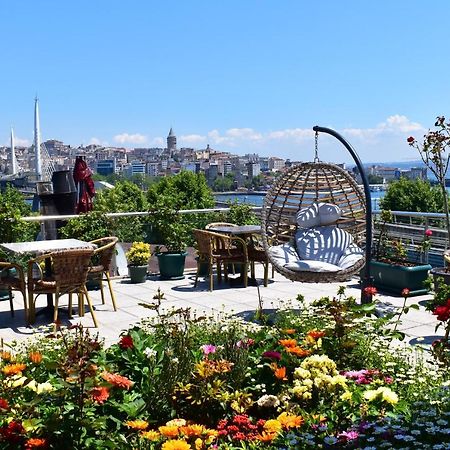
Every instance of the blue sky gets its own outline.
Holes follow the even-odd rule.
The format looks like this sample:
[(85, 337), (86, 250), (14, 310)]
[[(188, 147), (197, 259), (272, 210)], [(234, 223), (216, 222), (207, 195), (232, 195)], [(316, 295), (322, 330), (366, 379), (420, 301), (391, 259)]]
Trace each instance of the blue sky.
[[(433, 123), (436, 116), (448, 114), (450, 102), (450, 61), (448, 57), (450, 1), (440, 0), (430, 3), (418, 0), (338, 1), (296, 1), (212, 0), (166, 1), (138, 0), (126, 2), (113, 0), (40, 1), (6, 0), (0, 3), (2, 68), (0, 72), (0, 145), (8, 145), (11, 125), (19, 142), (31, 143), (33, 136), (33, 104), (36, 93), (40, 100), (42, 139), (56, 138), (72, 145), (95, 143), (129, 147), (162, 146), (172, 125), (180, 145), (203, 149), (208, 143), (215, 149), (242, 154), (250, 152), (300, 160), (312, 160), (314, 142), (311, 128), (317, 124), (335, 129), (352, 144), (364, 162), (418, 159), (418, 155), (404, 142), (410, 134), (420, 138)], [(336, 162), (350, 161), (346, 151), (333, 138), (323, 137), (320, 141), (320, 159)]]

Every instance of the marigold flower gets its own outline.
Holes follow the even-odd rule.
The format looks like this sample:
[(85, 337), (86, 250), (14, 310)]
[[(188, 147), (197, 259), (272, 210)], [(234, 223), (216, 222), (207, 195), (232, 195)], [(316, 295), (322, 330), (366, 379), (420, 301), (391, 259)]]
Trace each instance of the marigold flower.
[(297, 340), (295, 339), (280, 339), (279, 342), (279, 344), (286, 348), (293, 347), (297, 345)]
[(12, 356), (11, 352), (7, 351), (2, 351), (1, 354), (1, 359), (6, 360), (4, 361), (8, 361), (12, 360)]
[(105, 371), (101, 375), (104, 380), (117, 387), (124, 389), (129, 389), (135, 383), (129, 379), (128, 378), (121, 375), (117, 374), (110, 373)]
[(296, 347), (287, 347), (286, 350), (288, 353), (293, 354), (299, 357), (305, 357), (310, 355), (312, 353), (308, 350), (306, 350), (298, 346), (294, 346)]
[(273, 433), (277, 433), (282, 430), (282, 425), (279, 420), (273, 419), (268, 419), (264, 424), (264, 430), (268, 433), (272, 434)]
[(154, 430), (151, 430), (143, 432), (140, 435), (141, 437), (150, 441), (155, 441), (159, 440), (161, 435), (156, 431)]
[(276, 367), (274, 370), (274, 374), (277, 379), (280, 380), (284, 381), (287, 380), (286, 373), (286, 367)]
[(40, 364), (42, 361), (43, 357), (41, 353), (39, 352), (30, 352), (29, 355), (29, 359), (35, 364)]
[(2, 372), (7, 376), (19, 374), (26, 369), (26, 364), (18, 363), (14, 364), (9, 364), (5, 366), (2, 368)]
[(294, 329), (284, 329), (283, 328), (282, 333), (290, 335), (295, 334), (296, 330)]
[(122, 336), (119, 342), (119, 347), (123, 350), (130, 349), (134, 347), (134, 343), (132, 337), (129, 335), (126, 335)]
[(277, 418), (277, 419), (281, 424), (284, 429), (296, 428), (301, 426), (304, 422), (304, 419), (300, 416), (299, 416), (285, 412), (282, 412)]
[(277, 434), (276, 432), (269, 432), (263, 431), (262, 433), (257, 435), (256, 439), (262, 442), (263, 442), (267, 443), (272, 441), (276, 438)]
[(48, 444), (46, 439), (42, 438), (29, 438), (25, 443), (25, 448), (26, 450), (40, 448), (38, 449), (43, 449), (47, 448)]
[(138, 419), (136, 420), (125, 421), (125, 425), (134, 430), (138, 430), (143, 431), (147, 429), (149, 424), (148, 423), (147, 421)]
[(318, 339), (325, 336), (325, 331), (321, 331), (317, 330), (314, 329), (307, 332), (307, 336), (308, 336), (314, 339)]
[(158, 429), (159, 431), (164, 437), (171, 438), (177, 437), (179, 434), (179, 427), (175, 425), (168, 425), (164, 426), (160, 426)]
[(179, 428), (179, 432), (184, 435), (189, 437), (200, 436), (206, 431), (205, 427), (203, 425), (194, 424), (190, 425), (183, 426)]
[(106, 387), (95, 387), (91, 390), (91, 394), (93, 401), (99, 404), (103, 404), (109, 397), (109, 389)]
[(163, 450), (189, 450), (193, 448), (185, 441), (183, 440), (169, 440), (165, 442), (164, 442), (161, 448)]

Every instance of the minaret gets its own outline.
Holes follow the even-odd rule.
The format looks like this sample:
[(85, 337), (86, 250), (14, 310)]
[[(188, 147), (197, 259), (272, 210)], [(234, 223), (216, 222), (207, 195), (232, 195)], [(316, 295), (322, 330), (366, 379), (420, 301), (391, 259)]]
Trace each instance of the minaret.
[(15, 153), (15, 149), (14, 134), (12, 126), (11, 129), (11, 139), (10, 143), (11, 147), (11, 173), (12, 175), (16, 175), (18, 171), (17, 162)]
[(175, 135), (174, 135), (172, 127), (171, 126), (167, 140), (167, 148), (169, 151), (171, 155), (176, 149), (177, 140)]
[(36, 177), (38, 181), (42, 181), (42, 165), (40, 148), (41, 144), (40, 139), (39, 111), (38, 104), (38, 99), (36, 96), (35, 100), (34, 121), (34, 137), (35, 159), (35, 163)]

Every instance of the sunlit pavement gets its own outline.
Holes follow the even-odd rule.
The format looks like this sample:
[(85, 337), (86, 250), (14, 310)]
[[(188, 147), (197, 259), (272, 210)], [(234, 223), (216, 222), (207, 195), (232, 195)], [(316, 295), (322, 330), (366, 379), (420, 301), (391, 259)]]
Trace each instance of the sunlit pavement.
[[(251, 285), (246, 288), (237, 280), (231, 284), (224, 281), (220, 284), (214, 277), (214, 291), (208, 292), (209, 281), (200, 277), (198, 285), (194, 289), (195, 272), (187, 272), (184, 280), (161, 281), (157, 275), (149, 275), (145, 283), (133, 284), (126, 278), (113, 279), (113, 284), (118, 310), (114, 311), (106, 284), (105, 287), (106, 303), (102, 305), (100, 290), (89, 291), (99, 326), (95, 328), (87, 306), (85, 317), (79, 318), (75, 309), (73, 318), (69, 322), (67, 312), (64, 308), (67, 304), (67, 296), (62, 297), (60, 301), (61, 306), (59, 315), (62, 325), (81, 323), (105, 339), (107, 345), (116, 342), (120, 333), (144, 318), (156, 314), (153, 310), (146, 308), (140, 304), (152, 304), (159, 288), (164, 295), (161, 306), (165, 311), (174, 308), (189, 308), (201, 315), (225, 312), (251, 318), (261, 301), (264, 309), (273, 309), (290, 300), (295, 300), (299, 293), (309, 301), (323, 297), (331, 297), (336, 296), (339, 286), (346, 285), (346, 295), (360, 298), (358, 279), (345, 283), (307, 283), (293, 282), (276, 273), (274, 278), (269, 280), (268, 288), (262, 285), (262, 267), (257, 267), (256, 275), (259, 286)], [(407, 315), (403, 315), (398, 329), (408, 334), (406, 341), (412, 344), (421, 343), (430, 344), (441, 335), (435, 332), (436, 317), (424, 310), (424, 301), (431, 298), (431, 294), (408, 299), (407, 304), (419, 304), (420, 310), (411, 309)], [(0, 301), (0, 336), (6, 342), (15, 339), (22, 339), (37, 331), (40, 325), (51, 324), (52, 318), (45, 315), (38, 315), (36, 324), (32, 327), (25, 327), (23, 301), (20, 293), (15, 293), (14, 301), (15, 317), (11, 317), (8, 300)], [(400, 311), (404, 301), (403, 297), (394, 297), (378, 293), (376, 298), (380, 304), (378, 310), (383, 311)], [(37, 303), (37, 309), (46, 305), (46, 296), (39, 296)]]

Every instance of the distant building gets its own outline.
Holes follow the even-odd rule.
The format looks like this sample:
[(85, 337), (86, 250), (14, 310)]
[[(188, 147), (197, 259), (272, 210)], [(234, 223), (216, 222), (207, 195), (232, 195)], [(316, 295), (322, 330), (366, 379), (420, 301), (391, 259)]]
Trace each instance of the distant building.
[(281, 158), (275, 157), (270, 157), (268, 158), (269, 170), (274, 171), (278, 171), (282, 170), (285, 166), (285, 160)]
[(171, 126), (169, 133), (169, 134), (167, 137), (167, 149), (168, 149), (170, 154), (172, 154), (176, 151), (177, 141), (176, 137), (173, 131), (172, 127)]
[(96, 172), (101, 175), (105, 175), (104, 176), (116, 173), (116, 160), (114, 159), (110, 159), (106, 160), (97, 160), (96, 165)]
[(261, 168), (259, 163), (254, 162), (250, 162), (247, 164), (248, 178), (250, 179), (259, 175), (260, 175), (261, 171)]
[(135, 160), (136, 161), (132, 161), (130, 166), (131, 168), (131, 175), (141, 174), (145, 174), (146, 172), (146, 164), (142, 162)]

